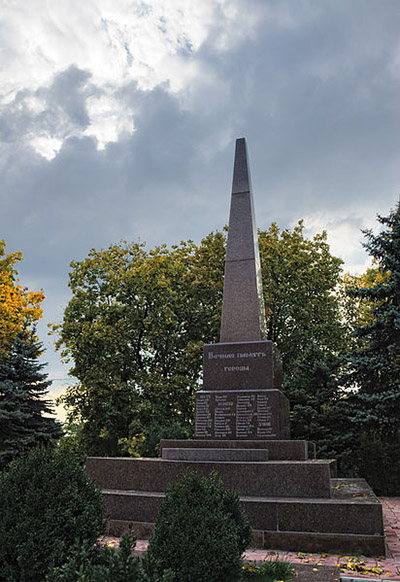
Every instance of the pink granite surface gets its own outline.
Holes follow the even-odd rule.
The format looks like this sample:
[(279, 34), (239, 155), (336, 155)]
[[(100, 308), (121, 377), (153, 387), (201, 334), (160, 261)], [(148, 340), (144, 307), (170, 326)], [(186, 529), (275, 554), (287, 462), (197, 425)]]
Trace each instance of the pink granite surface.
[[(279, 556), (279, 558), (294, 563), (314, 564), (320, 567), (325, 565), (330, 566), (340, 566), (342, 579), (346, 581), (365, 579), (400, 581), (400, 497), (393, 498), (380, 498), (383, 508), (384, 522), (386, 541), (386, 557), (368, 558), (361, 556), (344, 556), (328, 554), (314, 554), (298, 552), (283, 552), (279, 551), (254, 549), (249, 548), (244, 555), (247, 560), (272, 560)], [(136, 548), (137, 554), (147, 550), (148, 540), (137, 540)], [(112, 546), (118, 546), (119, 538), (105, 537), (104, 542)]]

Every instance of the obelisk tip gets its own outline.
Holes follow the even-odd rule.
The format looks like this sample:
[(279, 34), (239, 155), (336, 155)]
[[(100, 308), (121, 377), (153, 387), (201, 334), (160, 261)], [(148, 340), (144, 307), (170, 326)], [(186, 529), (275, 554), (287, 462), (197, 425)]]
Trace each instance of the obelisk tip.
[(235, 156), (233, 177), (232, 190), (232, 194), (242, 192), (247, 192), (251, 190), (251, 182), (248, 164), (246, 140), (243, 137), (236, 140)]

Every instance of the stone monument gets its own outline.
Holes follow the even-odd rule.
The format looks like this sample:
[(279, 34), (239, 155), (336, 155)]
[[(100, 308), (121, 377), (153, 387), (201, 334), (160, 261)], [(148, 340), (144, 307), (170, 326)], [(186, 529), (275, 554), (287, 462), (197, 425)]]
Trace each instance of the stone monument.
[(255, 223), (253, 199), (245, 139), (237, 139), (236, 147), (225, 268), (220, 343), (204, 346), (203, 389), (196, 394), (195, 438), (252, 439), (290, 439), (289, 418), (289, 402), (280, 390), (282, 378), (279, 353), (272, 342), (265, 339), (267, 334), (257, 234)]
[(250, 177), (245, 139), (238, 139), (236, 146), (225, 270), (223, 304), (220, 343), (204, 346), (203, 386), (196, 396), (195, 440), (161, 440), (162, 459), (110, 458), (88, 457), (87, 473), (101, 486), (109, 517), (110, 534), (119, 535), (131, 522), (137, 539), (151, 536), (159, 505), (170, 483), (189, 469), (196, 469), (204, 476), (216, 470), (227, 488), (236, 490), (252, 524), (254, 547), (311, 552), (356, 553), (367, 555), (383, 555), (385, 551), (381, 504), (364, 479), (335, 479), (335, 460), (315, 460), (315, 447), (311, 442), (290, 440), (289, 402), (281, 390), (281, 367), (279, 354), (272, 342), (267, 340), (260, 265)]

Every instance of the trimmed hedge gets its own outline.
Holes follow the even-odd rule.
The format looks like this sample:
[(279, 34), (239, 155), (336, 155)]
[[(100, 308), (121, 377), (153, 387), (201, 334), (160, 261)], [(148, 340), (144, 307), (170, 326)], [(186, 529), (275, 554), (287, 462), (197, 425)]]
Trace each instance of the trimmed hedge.
[(201, 476), (196, 472), (189, 471), (178, 481), (171, 486), (160, 508), (153, 536), (150, 541), (149, 552), (151, 557), (155, 562), (160, 573), (168, 569), (175, 573), (177, 582), (233, 582), (240, 578), (242, 563), (242, 554), (251, 541), (251, 527), (236, 493), (224, 490), (222, 483), (214, 474), (208, 479)]
[(52, 568), (65, 562), (74, 545), (85, 540), (89, 543), (94, 543), (105, 530), (105, 510), (100, 491), (90, 480), (82, 466), (67, 452), (38, 448), (9, 465), (8, 469), (0, 475), (0, 565), (0, 582), (41, 582)]

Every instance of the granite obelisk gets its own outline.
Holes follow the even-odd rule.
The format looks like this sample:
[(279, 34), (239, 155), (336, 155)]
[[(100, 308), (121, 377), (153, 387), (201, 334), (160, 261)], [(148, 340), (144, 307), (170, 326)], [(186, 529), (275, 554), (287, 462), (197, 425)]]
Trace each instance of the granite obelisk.
[(253, 199), (246, 144), (245, 138), (236, 140), (236, 145), (229, 224), (225, 269), (222, 317), (221, 325), (220, 342), (251, 341), (265, 340), (267, 336), (261, 274), (261, 269), (255, 220)]
[(286, 439), (290, 437), (289, 422), (289, 402), (281, 391), (281, 369), (279, 353), (271, 341), (266, 340), (265, 310), (262, 289), (261, 270), (248, 159), (245, 138), (240, 138), (236, 143), (225, 271), (220, 343), (204, 345), (203, 389), (196, 394), (196, 438), (249, 439)]

